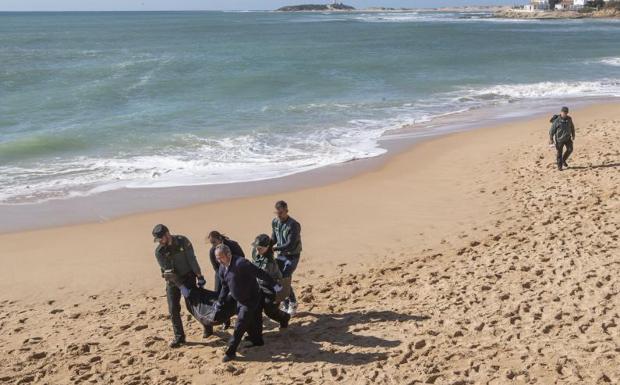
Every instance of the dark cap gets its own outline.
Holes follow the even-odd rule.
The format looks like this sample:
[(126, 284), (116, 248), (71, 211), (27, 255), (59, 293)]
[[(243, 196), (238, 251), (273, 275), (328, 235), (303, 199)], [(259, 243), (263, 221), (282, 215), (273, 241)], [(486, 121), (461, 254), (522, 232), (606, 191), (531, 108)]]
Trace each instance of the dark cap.
[(152, 232), (153, 238), (154, 236), (154, 241), (156, 241), (161, 238), (167, 233), (169, 232), (168, 228), (164, 225), (162, 224), (158, 224), (153, 228)]
[(288, 206), (287, 202), (281, 200), (277, 202), (276, 201), (275, 208), (277, 209), (281, 209), (288, 210)]
[(569, 112), (569, 108), (565, 106), (561, 108), (561, 112), (569, 113), (567, 112)]
[(269, 247), (271, 244), (271, 238), (266, 234), (261, 234), (257, 236), (255, 240), (252, 244), (252, 246), (257, 247)]

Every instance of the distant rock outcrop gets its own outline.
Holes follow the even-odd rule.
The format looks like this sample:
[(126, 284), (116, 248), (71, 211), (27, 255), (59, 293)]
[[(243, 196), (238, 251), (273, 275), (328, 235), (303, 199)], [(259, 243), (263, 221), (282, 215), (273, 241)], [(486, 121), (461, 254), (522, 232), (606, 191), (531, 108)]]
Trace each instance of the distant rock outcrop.
[(340, 3), (335, 3), (333, 4), (307, 4), (287, 6), (282, 7), (276, 10), (282, 12), (295, 12), (318, 11), (348, 11), (355, 10), (355, 8), (351, 6)]

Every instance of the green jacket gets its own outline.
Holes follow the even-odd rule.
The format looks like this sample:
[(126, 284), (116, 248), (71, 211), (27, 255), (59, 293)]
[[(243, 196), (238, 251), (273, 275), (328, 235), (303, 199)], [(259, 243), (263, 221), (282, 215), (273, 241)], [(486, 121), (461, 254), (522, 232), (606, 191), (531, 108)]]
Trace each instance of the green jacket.
[(272, 222), (272, 239), (276, 244), (274, 248), (279, 254), (285, 256), (294, 255), (298, 255), (302, 252), (301, 231), (301, 225), (290, 216), (286, 221), (282, 222), (277, 218), (274, 218)]
[(551, 127), (549, 131), (550, 138), (551, 142), (555, 140), (555, 143), (564, 143), (574, 139), (575, 137), (575, 128), (571, 117), (567, 116), (566, 118), (559, 117), (554, 120)]
[(172, 235), (172, 244), (164, 246), (159, 245), (155, 251), (155, 256), (160, 267), (162, 274), (166, 270), (172, 269), (177, 276), (182, 279), (184, 277), (190, 274), (194, 274), (196, 276), (202, 276), (201, 270), (196, 258), (193, 247), (188, 238), (180, 235)]
[[(260, 255), (254, 247), (252, 252), (252, 260), (253, 264), (263, 270), (273, 278), (276, 282), (280, 282), (282, 275), (276, 262), (272, 251), (267, 252), (265, 255)], [(261, 279), (257, 278), (258, 283), (261, 288), (265, 288), (271, 291), (271, 287)]]

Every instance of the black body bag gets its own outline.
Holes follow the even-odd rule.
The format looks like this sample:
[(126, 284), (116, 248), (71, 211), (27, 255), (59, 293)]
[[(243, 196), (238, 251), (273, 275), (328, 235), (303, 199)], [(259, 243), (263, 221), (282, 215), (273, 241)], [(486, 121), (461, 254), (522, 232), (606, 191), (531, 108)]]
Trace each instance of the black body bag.
[(221, 324), (227, 322), (236, 312), (236, 302), (228, 296), (227, 301), (225, 301), (217, 312), (212, 305), (217, 301), (218, 296), (215, 292), (201, 288), (193, 288), (190, 293), (190, 296), (186, 300), (195, 319), (205, 326), (211, 326)]

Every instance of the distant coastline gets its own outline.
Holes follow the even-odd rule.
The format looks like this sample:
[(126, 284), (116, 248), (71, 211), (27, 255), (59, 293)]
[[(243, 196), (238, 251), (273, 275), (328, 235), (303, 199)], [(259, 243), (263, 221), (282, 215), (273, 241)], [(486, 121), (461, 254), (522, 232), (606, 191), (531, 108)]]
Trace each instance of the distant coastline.
[(594, 9), (590, 10), (586, 9), (582, 10), (563, 10), (559, 11), (543, 10), (530, 10), (515, 8), (502, 9), (493, 13), (493, 17), (499, 18), (518, 19), (556, 20), (561, 19), (616, 19), (620, 18), (620, 8), (609, 7), (598, 10)]
[(284, 6), (275, 10), (275, 12), (340, 12), (355, 13), (384, 12), (391, 13), (414, 12), (487, 12), (492, 13), (510, 10), (510, 6), (472, 6), (450, 7), (428, 8), (408, 8), (402, 7), (398, 8), (390, 7), (379, 7), (355, 8), (341, 3), (336, 4), (305, 4)]
[(285, 6), (277, 9), (276, 11), (283, 12), (297, 12), (320, 11), (351, 11), (356, 9), (351, 6), (340, 3), (334, 3), (332, 4), (305, 4)]
[(456, 12), (469, 13), (489, 13), (493, 18), (516, 19), (535, 19), (546, 20), (569, 19), (615, 19), (620, 18), (620, 8), (610, 7), (598, 10), (594, 9), (570, 10), (553, 11), (545, 10), (528, 10), (521, 7), (503, 6), (468, 6), (448, 7), (426, 8), (404, 8), (382, 7), (370, 7), (358, 9), (343, 3), (335, 3), (333, 4), (308, 4), (290, 5), (279, 8), (274, 12), (321, 12), (354, 13), (376, 13), (439, 12), (452, 13)]

